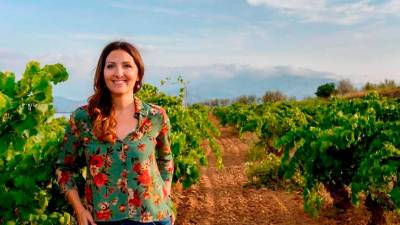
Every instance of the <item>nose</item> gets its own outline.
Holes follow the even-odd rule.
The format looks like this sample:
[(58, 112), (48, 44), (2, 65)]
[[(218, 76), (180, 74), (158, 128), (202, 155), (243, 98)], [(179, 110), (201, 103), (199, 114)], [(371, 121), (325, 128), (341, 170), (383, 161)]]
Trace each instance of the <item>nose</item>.
[(122, 66), (116, 66), (115, 76), (118, 77), (122, 77), (123, 75), (123, 70)]

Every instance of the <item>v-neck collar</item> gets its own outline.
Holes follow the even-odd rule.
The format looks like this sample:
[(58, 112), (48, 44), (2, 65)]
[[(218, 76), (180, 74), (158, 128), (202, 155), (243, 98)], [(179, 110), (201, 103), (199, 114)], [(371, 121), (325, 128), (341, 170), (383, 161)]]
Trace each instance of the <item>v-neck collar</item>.
[(129, 137), (138, 132), (143, 122), (143, 120), (148, 114), (148, 110), (146, 110), (145, 106), (141, 100), (136, 96), (134, 96), (134, 105), (135, 107), (134, 114), (138, 114), (139, 115), (137, 124), (135, 130), (130, 131), (126, 136), (121, 139), (115, 135), (116, 137), (116, 141), (124, 142)]
[[(119, 139), (115, 133), (115, 141), (124, 142), (128, 139), (127, 138), (132, 136), (133, 135), (138, 133), (142, 124), (144, 120), (148, 115), (148, 105), (143, 103), (140, 98), (139, 98), (136, 96), (134, 96), (134, 102), (135, 108), (133, 112), (135, 114), (133, 115), (134, 117), (137, 112), (138, 114), (138, 122), (135, 130), (133, 130), (126, 135), (123, 139)], [(92, 131), (91, 134), (94, 139), (98, 140), (98, 139), (95, 135), (94, 136), (92, 123), (90, 123), (89, 122), (88, 127), (90, 127)], [(82, 107), (87, 113), (87, 114), (89, 118), (88, 109), (88, 105), (86, 105)]]

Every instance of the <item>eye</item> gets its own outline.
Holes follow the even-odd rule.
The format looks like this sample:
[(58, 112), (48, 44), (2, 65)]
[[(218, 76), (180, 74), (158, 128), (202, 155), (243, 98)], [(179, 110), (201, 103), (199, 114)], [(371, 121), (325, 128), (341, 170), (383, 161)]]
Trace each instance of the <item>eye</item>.
[(131, 67), (133, 66), (130, 64), (125, 64), (124, 67), (132, 68)]
[(114, 65), (113, 64), (109, 64), (105, 67), (108, 69), (110, 69), (114, 67)]

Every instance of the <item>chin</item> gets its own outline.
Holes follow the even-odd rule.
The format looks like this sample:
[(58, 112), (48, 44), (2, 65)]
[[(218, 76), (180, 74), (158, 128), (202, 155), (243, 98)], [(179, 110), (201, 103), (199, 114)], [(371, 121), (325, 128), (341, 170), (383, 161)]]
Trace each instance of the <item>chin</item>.
[(129, 93), (129, 91), (127, 90), (110, 90), (110, 93), (113, 95), (124, 95)]

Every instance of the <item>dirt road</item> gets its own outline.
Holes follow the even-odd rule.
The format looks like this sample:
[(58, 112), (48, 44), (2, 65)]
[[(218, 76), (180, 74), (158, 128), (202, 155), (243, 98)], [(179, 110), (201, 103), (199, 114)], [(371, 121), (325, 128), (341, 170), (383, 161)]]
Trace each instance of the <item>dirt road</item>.
[[(367, 224), (369, 213), (364, 209), (354, 209), (345, 215), (337, 216), (332, 210), (328, 208), (322, 212), (321, 217), (317, 219), (310, 218), (303, 210), (302, 194), (298, 192), (293, 192), (289, 193), (283, 190), (276, 191), (265, 188), (257, 189), (245, 186), (247, 179), (244, 172), (247, 152), (251, 141), (251, 135), (245, 135), (244, 139), (239, 139), (237, 132), (232, 128), (228, 128), (220, 127), (217, 120), (211, 116), (212, 121), (218, 126), (221, 132), (218, 142), (222, 149), (224, 169), (220, 171), (215, 166), (215, 158), (212, 154), (208, 154), (209, 162), (209, 166), (202, 169), (200, 182), (189, 189), (176, 191), (173, 198), (178, 207), (178, 213), (176, 225), (271, 225), (314, 225), (318, 224), (329, 225), (341, 224), (352, 225), (360, 225)], [(397, 222), (389, 224), (397, 224)]]

